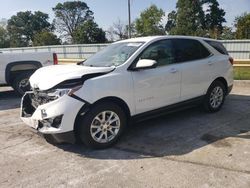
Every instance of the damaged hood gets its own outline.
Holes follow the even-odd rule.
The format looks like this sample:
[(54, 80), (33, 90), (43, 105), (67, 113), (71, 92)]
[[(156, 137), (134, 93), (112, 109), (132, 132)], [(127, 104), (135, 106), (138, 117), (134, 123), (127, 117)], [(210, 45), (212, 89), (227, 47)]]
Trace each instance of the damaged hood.
[(54, 65), (52, 66), (44, 67), (37, 70), (30, 78), (30, 83), (32, 88), (38, 88), (41, 90), (47, 90), (52, 88), (62, 82), (68, 80), (74, 79), (78, 79), (85, 75), (88, 75), (98, 73), (107, 73), (115, 69), (114, 67), (93, 67), (74, 65)]

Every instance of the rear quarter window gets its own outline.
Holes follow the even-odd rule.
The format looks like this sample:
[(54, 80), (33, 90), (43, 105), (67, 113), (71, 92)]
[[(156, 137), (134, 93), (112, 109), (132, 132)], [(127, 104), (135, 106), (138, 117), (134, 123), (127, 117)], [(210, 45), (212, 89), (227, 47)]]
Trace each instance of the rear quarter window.
[(215, 41), (213, 41), (205, 40), (206, 44), (207, 43), (214, 48), (219, 52), (222, 54), (227, 55), (229, 55), (226, 49), (223, 45), (222, 43)]

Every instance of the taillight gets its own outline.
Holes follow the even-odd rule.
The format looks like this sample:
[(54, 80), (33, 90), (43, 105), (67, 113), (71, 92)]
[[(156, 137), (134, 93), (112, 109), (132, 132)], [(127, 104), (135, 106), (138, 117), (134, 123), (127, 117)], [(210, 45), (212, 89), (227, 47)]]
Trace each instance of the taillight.
[(54, 65), (58, 65), (58, 58), (56, 53), (53, 53), (53, 59)]
[(229, 61), (231, 64), (232, 66), (234, 64), (234, 60), (231, 56), (229, 59)]

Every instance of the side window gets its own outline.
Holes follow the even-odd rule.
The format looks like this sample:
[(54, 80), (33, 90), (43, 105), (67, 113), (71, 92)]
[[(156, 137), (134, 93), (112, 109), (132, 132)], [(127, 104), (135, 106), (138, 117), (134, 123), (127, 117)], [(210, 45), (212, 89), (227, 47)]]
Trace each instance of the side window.
[(140, 59), (149, 59), (157, 61), (158, 65), (158, 66), (162, 66), (174, 63), (174, 56), (172, 44), (171, 40), (162, 40), (164, 41), (159, 41), (150, 45), (145, 51), (141, 54)]
[(174, 47), (175, 51), (175, 55), (176, 63), (189, 61), (202, 59), (207, 57), (211, 54), (210, 53), (199, 41), (191, 39), (174, 39), (173, 42)]

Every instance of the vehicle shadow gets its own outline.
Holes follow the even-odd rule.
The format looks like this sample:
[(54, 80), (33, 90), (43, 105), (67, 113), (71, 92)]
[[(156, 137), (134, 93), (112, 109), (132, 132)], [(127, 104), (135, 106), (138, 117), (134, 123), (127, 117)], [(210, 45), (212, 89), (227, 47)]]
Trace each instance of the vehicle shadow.
[(112, 148), (104, 150), (91, 150), (87, 149), (82, 145), (73, 145), (65, 144), (56, 146), (66, 151), (75, 153), (80, 156), (98, 159), (114, 159), (118, 160), (141, 159), (151, 157), (159, 157), (183, 155), (208, 145), (212, 145), (219, 148), (227, 147), (231, 147), (231, 143), (224, 138), (235, 137), (243, 139), (250, 139), (250, 96), (230, 95), (227, 99), (222, 110), (217, 113), (210, 114), (203, 111), (199, 108), (194, 108), (159, 117), (151, 120), (135, 124), (131, 126), (119, 142)]
[(8, 88), (3, 90), (0, 90), (0, 110), (8, 110), (18, 108), (20, 107), (21, 96), (20, 98), (12, 89)]

